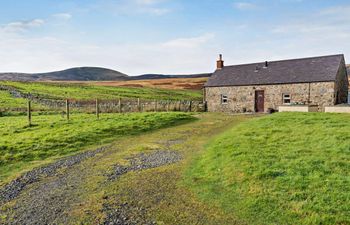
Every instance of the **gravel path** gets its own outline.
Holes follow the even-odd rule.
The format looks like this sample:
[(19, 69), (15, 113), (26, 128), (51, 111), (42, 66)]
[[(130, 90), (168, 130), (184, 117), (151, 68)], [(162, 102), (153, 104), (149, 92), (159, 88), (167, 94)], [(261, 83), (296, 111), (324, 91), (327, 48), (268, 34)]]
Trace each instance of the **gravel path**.
[(116, 165), (114, 168), (113, 173), (109, 174), (108, 176), (108, 180), (114, 180), (120, 176), (128, 172), (147, 169), (154, 168), (178, 162), (182, 159), (181, 155), (177, 152), (168, 150), (164, 151), (159, 150), (148, 154), (142, 153), (133, 157), (128, 158), (130, 165), (125, 166), (121, 165)]
[[(104, 151), (108, 147), (103, 147), (92, 151), (65, 158), (54, 163), (43, 167), (37, 168), (25, 174), (3, 187), (0, 191), (0, 205), (20, 197), (10, 211), (4, 211), (9, 216), (4, 224), (25, 224), (29, 225), (50, 224), (64, 224), (69, 223), (69, 207), (74, 205), (77, 197), (74, 193), (84, 181), (85, 177), (90, 175), (83, 168), (75, 167), (74, 166), (89, 158), (96, 156), (96, 154)], [(181, 155), (177, 152), (168, 150), (160, 151), (150, 152), (152, 153), (141, 153), (125, 159), (129, 161), (129, 165), (124, 166), (120, 165), (115, 165), (112, 173), (107, 174), (107, 182), (113, 181), (125, 173), (132, 171), (136, 171), (154, 168), (178, 162), (182, 159)], [(102, 224), (119, 224), (128, 225), (139, 224), (152, 225), (156, 222), (146, 220), (146, 210), (138, 207), (131, 203), (118, 204), (109, 205), (105, 204), (103, 208), (106, 217)], [(25, 191), (24, 195), (20, 194)]]
[[(167, 150), (159, 150), (154, 152), (146, 154), (147, 153), (142, 153), (126, 159), (129, 161), (129, 165), (115, 165), (112, 173), (107, 175), (108, 181), (112, 181), (125, 174), (131, 171), (136, 171), (154, 168), (175, 163), (181, 160), (182, 158), (179, 152)], [(105, 221), (101, 224), (106, 225), (134, 225), (138, 224), (149, 225), (153, 225), (157, 223), (154, 221), (150, 221), (146, 218), (147, 210), (143, 208), (136, 206), (131, 203), (126, 202), (122, 204), (105, 205), (103, 210), (106, 215)]]
[(67, 157), (49, 165), (37, 168), (24, 174), (18, 178), (12, 181), (0, 189), (0, 205), (12, 200), (18, 196), (25, 187), (33, 183), (38, 182), (42, 178), (43, 178), (55, 175), (58, 169), (71, 167), (76, 164), (77, 164), (86, 159), (94, 156), (98, 153), (103, 151), (108, 147), (102, 147), (92, 151), (86, 152), (78, 154), (73, 156)]
[[(130, 204), (128, 202), (118, 205), (112, 205), (114, 206), (106, 205), (104, 206), (104, 210), (106, 213), (106, 218), (104, 222), (100, 225), (135, 225), (139, 224), (146, 225), (153, 225), (158, 224), (154, 221), (150, 221), (146, 218), (147, 210), (141, 207), (137, 207)], [(131, 212), (135, 213), (133, 214), (135, 215), (130, 216)]]

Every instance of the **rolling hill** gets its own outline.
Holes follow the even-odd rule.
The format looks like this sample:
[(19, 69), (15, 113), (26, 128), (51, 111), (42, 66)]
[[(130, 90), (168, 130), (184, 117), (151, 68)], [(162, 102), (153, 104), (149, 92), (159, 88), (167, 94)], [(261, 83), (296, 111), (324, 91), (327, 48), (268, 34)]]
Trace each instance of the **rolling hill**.
[(36, 73), (32, 74), (22, 73), (0, 73), (0, 80), (23, 81), (74, 81), (72, 80), (79, 81), (88, 81), (95, 80), (99, 81), (114, 80), (127, 80), (128, 75), (124, 74), (120, 72), (108, 69), (95, 67), (81, 67), (77, 68), (73, 68), (65, 70), (46, 73)]
[(129, 76), (121, 72), (109, 69), (96, 67), (79, 67), (65, 70), (45, 73), (0, 73), (0, 80), (17, 81), (117, 81), (140, 80), (158, 79), (177, 78), (195, 78), (208, 77), (212, 74), (206, 73), (201, 74), (183, 75), (173, 75), (151, 74), (147, 74), (136, 76)]

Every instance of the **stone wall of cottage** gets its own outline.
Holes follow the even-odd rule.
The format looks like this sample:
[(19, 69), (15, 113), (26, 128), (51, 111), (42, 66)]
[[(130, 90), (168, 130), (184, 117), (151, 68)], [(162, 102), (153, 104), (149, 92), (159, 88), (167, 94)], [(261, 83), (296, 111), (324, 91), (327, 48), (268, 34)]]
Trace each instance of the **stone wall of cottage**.
[[(265, 99), (264, 102), (264, 109), (266, 113), (269, 108), (277, 110), (279, 105), (283, 105), (283, 94), (290, 94), (291, 98), (291, 103), (307, 104), (319, 106), (319, 111), (323, 111), (325, 106), (335, 105), (336, 101), (335, 96), (335, 82), (319, 82), (317, 83), (303, 83), (289, 84), (267, 85), (245, 86), (215, 87), (206, 87), (204, 92), (205, 94), (205, 99), (207, 103), (207, 108), (209, 112), (228, 112), (232, 113), (255, 112), (255, 91), (260, 90), (264, 90)], [(229, 98), (227, 104), (221, 104), (221, 95), (225, 95)]]

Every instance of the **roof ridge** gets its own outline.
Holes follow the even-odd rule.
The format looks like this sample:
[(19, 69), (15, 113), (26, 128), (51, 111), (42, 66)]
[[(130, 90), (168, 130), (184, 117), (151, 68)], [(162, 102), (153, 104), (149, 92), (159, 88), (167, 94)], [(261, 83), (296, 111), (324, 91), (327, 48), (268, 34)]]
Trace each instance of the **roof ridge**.
[[(340, 56), (344, 57), (344, 54), (336, 54), (332, 55), (327, 55), (311, 57), (296, 58), (292, 59), (287, 59), (271, 61), (267, 61), (270, 63), (280, 62), (291, 61), (295, 61), (311, 59), (316, 59), (332, 57)], [(264, 64), (265, 62), (264, 60), (263, 62), (247, 63), (232, 65), (224, 66), (224, 68), (230, 67), (241, 66), (253, 65), (260, 64)]]

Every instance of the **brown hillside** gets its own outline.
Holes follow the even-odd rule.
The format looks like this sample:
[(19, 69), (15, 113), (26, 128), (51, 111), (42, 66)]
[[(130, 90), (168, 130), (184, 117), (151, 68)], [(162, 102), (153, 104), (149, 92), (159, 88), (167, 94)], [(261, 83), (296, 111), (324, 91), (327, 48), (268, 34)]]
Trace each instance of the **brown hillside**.
[(199, 90), (201, 89), (208, 78), (171, 78), (167, 79), (157, 79), (147, 80), (115, 81), (91, 82), (87, 82), (94, 85), (105, 86), (112, 86), (133, 87), (148, 87), (152, 88), (173, 89), (180, 89), (195, 90)]

